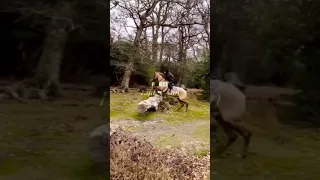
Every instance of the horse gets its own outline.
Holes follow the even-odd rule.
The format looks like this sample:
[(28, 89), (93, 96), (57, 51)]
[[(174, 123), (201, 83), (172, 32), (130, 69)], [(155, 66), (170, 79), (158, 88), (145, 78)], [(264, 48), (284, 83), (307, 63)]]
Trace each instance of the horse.
[(248, 129), (239, 123), (242, 117), (246, 111), (246, 98), (244, 94), (236, 87), (232, 84), (215, 79), (210, 79), (210, 93), (211, 91), (210, 100), (210, 106), (211, 116), (216, 120), (218, 124), (228, 136), (228, 141), (226, 145), (220, 149), (220, 154), (224, 153), (230, 145), (236, 141), (237, 137), (237, 133), (241, 135), (244, 139), (244, 144), (242, 154), (242, 158), (247, 158), (248, 148), (252, 134)]
[(168, 92), (169, 88), (168, 87), (168, 82), (165, 78), (165, 76), (163, 73), (159, 72), (155, 72), (152, 81), (155, 82), (155, 81), (159, 83), (159, 85), (158, 86), (154, 86), (152, 87), (155, 93), (158, 91), (161, 91), (163, 95), (164, 94), (174, 96), (178, 97), (177, 98), (177, 99), (181, 105), (181, 107), (177, 110), (180, 110), (185, 104), (186, 106), (185, 112), (189, 111), (188, 110), (189, 103), (184, 100), (187, 98), (187, 93), (186, 89), (180, 87), (174, 86), (173, 87), (171, 91), (173, 92), (169, 93)]

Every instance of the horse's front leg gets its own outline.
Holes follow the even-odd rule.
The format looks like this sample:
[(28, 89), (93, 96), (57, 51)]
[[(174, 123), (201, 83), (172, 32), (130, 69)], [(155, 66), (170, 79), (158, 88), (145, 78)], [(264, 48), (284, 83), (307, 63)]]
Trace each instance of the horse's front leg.
[(160, 89), (156, 88), (155, 88), (153, 92), (153, 95), (158, 94), (156, 95), (160, 95), (162, 94), (158, 93), (158, 90)]

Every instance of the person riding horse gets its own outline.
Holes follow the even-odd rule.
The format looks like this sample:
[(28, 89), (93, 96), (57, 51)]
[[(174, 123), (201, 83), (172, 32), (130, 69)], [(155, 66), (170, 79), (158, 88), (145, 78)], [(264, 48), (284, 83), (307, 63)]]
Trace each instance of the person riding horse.
[(168, 85), (169, 91), (168, 92), (170, 93), (173, 87), (173, 82), (175, 78), (173, 74), (167, 70), (165, 70), (164, 75), (165, 75), (165, 79), (168, 81)]

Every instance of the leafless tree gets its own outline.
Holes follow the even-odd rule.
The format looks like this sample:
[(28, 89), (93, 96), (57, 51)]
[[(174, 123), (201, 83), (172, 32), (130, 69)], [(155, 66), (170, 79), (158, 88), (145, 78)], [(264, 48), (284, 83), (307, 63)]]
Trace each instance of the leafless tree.
[[(123, 88), (128, 88), (129, 86), (130, 77), (134, 69), (134, 60), (141, 55), (139, 49), (144, 48), (141, 45), (142, 39), (146, 39), (148, 35), (144, 34), (148, 28), (152, 28), (152, 39), (151, 58), (154, 62), (158, 57), (158, 45), (159, 31), (161, 28), (162, 35), (161, 33), (162, 44), (160, 47), (162, 48), (164, 43), (165, 35), (166, 28), (177, 29), (182, 29), (186, 27), (190, 27), (194, 25), (205, 25), (205, 22), (199, 18), (194, 18), (197, 10), (196, 5), (199, 1), (191, 1), (187, 0), (183, 1), (152, 0), (151, 0), (137, 0), (133, 1), (125, 1), (121, 2), (115, 1), (111, 1), (111, 3), (118, 6), (119, 11), (121, 11), (122, 17), (131, 18), (134, 23), (135, 35), (133, 39), (133, 43), (134, 49), (132, 55), (128, 60), (128, 62), (125, 68), (123, 79), (121, 84)], [(163, 48), (160, 51), (160, 59), (162, 59), (163, 53)], [(188, 18), (184, 14), (185, 11), (189, 11)], [(182, 53), (186, 51), (186, 48), (180, 48), (182, 51)], [(183, 21), (180, 19), (184, 19)]]
[[(34, 88), (39, 90), (43, 96), (50, 94), (56, 96), (61, 95), (60, 80), (60, 68), (65, 45), (69, 32), (74, 30), (79, 27), (74, 21), (73, 19), (76, 14), (75, 7), (77, 3), (76, 1), (58, 1), (50, 3), (45, 1), (27, 2), (29, 1), (14, 1), (7, 4), (6, 5), (5, 11), (12, 12), (19, 12), (22, 17), (16, 21), (27, 19), (31, 19), (34, 24), (40, 23), (46, 27), (45, 30), (46, 36), (43, 44), (42, 53), (37, 68), (36, 68), (34, 77), (30, 80), (25, 82), (28, 86), (32, 85)], [(19, 96), (12, 87), (11, 95), (15, 97)]]

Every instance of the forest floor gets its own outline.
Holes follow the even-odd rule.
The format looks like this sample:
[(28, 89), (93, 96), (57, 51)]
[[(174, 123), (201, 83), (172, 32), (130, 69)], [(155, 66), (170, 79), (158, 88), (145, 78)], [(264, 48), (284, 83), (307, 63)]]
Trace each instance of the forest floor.
[(94, 166), (88, 152), (88, 144), (90, 132), (99, 125), (106, 123), (107, 116), (106, 111), (106, 107), (101, 107), (99, 103), (100, 99), (88, 96), (88, 91), (66, 91), (66, 97), (56, 101), (52, 102), (43, 103), (39, 101), (35, 101), (28, 104), (23, 104), (13, 100), (4, 101), (0, 102), (0, 117), (1, 121), (0, 132), (0, 180), (16, 180), (20, 179), (29, 180), (86, 180), (90, 179), (95, 180), (104, 180), (106, 179)]
[(132, 132), (136, 136), (147, 140), (157, 147), (162, 148), (183, 148), (188, 150), (198, 156), (204, 156), (208, 154), (210, 150), (210, 107), (209, 102), (198, 100), (195, 94), (196, 90), (189, 89), (189, 99), (188, 97), (189, 107), (188, 112), (184, 112), (184, 107), (179, 111), (176, 109), (180, 106), (179, 102), (176, 106), (172, 106), (170, 112), (154, 112), (147, 115), (143, 115), (138, 112), (137, 107), (138, 103), (147, 98), (149, 98), (136, 91), (131, 91), (125, 94), (121, 93), (112, 93), (110, 100), (110, 121), (111, 130), (114, 130), (119, 127)]
[[(43, 180), (80, 180), (90, 179), (94, 180), (107, 179), (95, 171), (90, 158), (87, 146), (90, 132), (98, 126), (105, 123), (108, 118), (107, 105), (100, 106), (100, 99), (88, 96), (88, 91), (75, 91), (67, 90), (65, 98), (53, 102), (43, 103), (37, 101), (26, 104), (22, 104), (13, 100), (0, 102), (0, 118), (2, 122), (0, 129), (0, 180), (14, 180), (19, 179), (32, 180), (36, 179)], [(235, 155), (240, 152), (243, 141), (241, 138), (229, 149), (225, 158), (213, 158), (211, 176), (215, 179), (231, 180), (236, 179), (240, 180), (291, 179), (297, 179), (316, 180), (320, 175), (318, 168), (320, 164), (320, 130), (304, 123), (299, 123), (294, 120), (293, 112), (280, 113), (274, 107), (262, 100), (249, 100), (248, 105), (248, 112), (245, 118), (245, 124), (253, 133), (249, 156), (245, 159), (239, 158)], [(110, 104), (111, 112), (110, 117), (112, 130), (121, 126), (138, 136), (150, 140), (156, 147), (167, 148), (183, 147), (188, 148), (198, 156), (205, 156), (209, 150), (209, 104), (198, 100), (190, 95), (190, 112), (172, 110), (172, 113), (152, 113), (146, 117), (138, 114), (136, 108), (138, 102), (145, 98), (136, 92), (126, 94), (111, 94)]]

